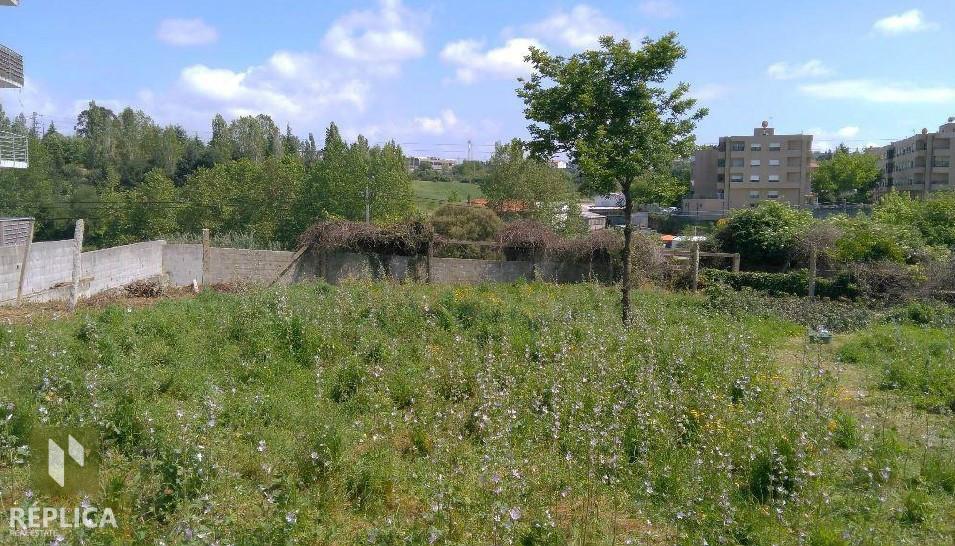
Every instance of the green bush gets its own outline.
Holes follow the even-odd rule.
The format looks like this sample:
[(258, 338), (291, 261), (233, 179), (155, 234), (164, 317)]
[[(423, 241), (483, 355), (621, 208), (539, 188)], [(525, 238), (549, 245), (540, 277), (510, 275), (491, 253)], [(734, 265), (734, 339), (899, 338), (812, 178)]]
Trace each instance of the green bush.
[[(737, 290), (748, 288), (773, 295), (783, 295), (804, 296), (808, 295), (808, 276), (806, 271), (802, 270), (785, 273), (751, 272), (734, 272), (712, 269), (704, 269), (701, 273), (701, 279), (705, 285), (717, 283), (727, 285)], [(854, 299), (858, 294), (857, 289), (847, 274), (841, 274), (832, 279), (817, 277), (816, 282), (816, 295), (822, 297), (833, 299), (845, 298)]]
[(809, 212), (797, 210), (785, 203), (766, 200), (755, 207), (737, 210), (724, 222), (720, 222), (715, 238), (723, 252), (740, 253), (745, 263), (760, 266), (784, 264), (794, 256), (798, 248), (798, 237), (812, 225), (813, 219)]
[[(431, 220), (436, 234), (447, 239), (462, 241), (493, 241), (505, 225), (493, 210), (481, 207), (457, 204), (446, 204), (437, 209), (433, 214)], [(462, 244), (440, 244), (437, 250), (439, 255), (445, 257), (480, 259), (493, 259), (497, 257), (494, 249)]]
[(864, 215), (860, 215), (853, 217), (839, 216), (830, 221), (842, 232), (832, 251), (833, 257), (845, 263), (859, 263), (888, 261), (898, 263), (915, 263), (925, 246), (920, 235), (912, 226), (887, 224)]

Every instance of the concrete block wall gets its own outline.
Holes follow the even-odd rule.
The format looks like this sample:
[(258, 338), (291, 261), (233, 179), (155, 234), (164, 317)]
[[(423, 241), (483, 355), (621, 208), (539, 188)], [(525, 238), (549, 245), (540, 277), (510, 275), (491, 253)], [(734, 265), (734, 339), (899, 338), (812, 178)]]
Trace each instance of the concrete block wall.
[(290, 264), (294, 252), (219, 248), (212, 247), (210, 251), (210, 262), (208, 270), (209, 278), (205, 280), (210, 284), (239, 281), (243, 282), (260, 283), (271, 282)]
[(134, 281), (157, 277), (163, 274), (163, 249), (166, 241), (159, 240), (81, 253), (81, 279), (84, 281), (80, 297), (87, 297), (110, 289), (122, 287)]
[(202, 244), (170, 244), (166, 243), (163, 248), (162, 264), (163, 270), (171, 284), (175, 286), (190, 286), (194, 280), (198, 283), (202, 284)]
[[(347, 279), (378, 279), (387, 278), (398, 281), (411, 280), (425, 281), (427, 277), (425, 257), (414, 257), (355, 253), (345, 252), (337, 252), (323, 255), (311, 255), (303, 260), (304, 276), (321, 277), (333, 285)], [(311, 261), (318, 262), (312, 267), (308, 267)]]
[[(588, 263), (580, 263), (486, 260), (447, 258), (431, 258), (431, 281), (437, 283), (457, 283), (472, 284), (486, 282), (510, 282), (536, 279), (549, 282), (566, 283), (584, 282), (594, 279), (609, 283), (615, 276), (606, 263), (596, 262), (592, 266)], [(399, 281), (408, 279), (422, 281), (428, 278), (425, 257), (385, 256), (344, 252), (323, 255), (308, 255), (301, 260), (306, 263), (315, 262), (309, 270), (315, 272), (311, 276), (321, 278), (332, 284), (337, 284), (347, 279), (377, 279), (386, 278)]]
[[(33, 243), (30, 248), (23, 294), (33, 299), (46, 300), (41, 295), (56, 286), (70, 283), (72, 279), (74, 244), (73, 239), (63, 241), (39, 242)], [(33, 295), (38, 295), (34, 299)]]
[(11, 246), (0, 246), (0, 302), (16, 299), (25, 246)]
[(464, 283), (468, 284), (486, 282), (514, 282), (521, 279), (532, 279), (534, 275), (534, 266), (532, 262), (520, 261), (480, 260), (449, 258), (431, 258), (431, 274), (432, 282), (439, 283)]

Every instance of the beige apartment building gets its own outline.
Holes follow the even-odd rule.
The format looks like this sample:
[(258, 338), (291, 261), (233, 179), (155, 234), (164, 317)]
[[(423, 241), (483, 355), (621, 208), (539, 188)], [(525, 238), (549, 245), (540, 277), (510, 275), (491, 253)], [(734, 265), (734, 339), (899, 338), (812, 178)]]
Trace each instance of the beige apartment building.
[(736, 136), (720, 137), (718, 145), (701, 148), (695, 155), (693, 171), (693, 197), (684, 200), (683, 211), (690, 214), (717, 215), (729, 210), (754, 206), (761, 201), (771, 200), (787, 202), (794, 205), (810, 204), (815, 201), (811, 190), (812, 154), (812, 135), (794, 134), (778, 136), (766, 121), (761, 127), (754, 129), (752, 136)]
[(911, 197), (925, 198), (932, 192), (943, 190), (955, 190), (955, 172), (952, 168), (952, 161), (955, 156), (955, 117), (949, 117), (947, 123), (940, 126), (938, 132), (930, 133), (927, 129), (923, 129), (920, 134), (895, 142), (881, 148), (880, 165), (882, 169), (882, 177), (877, 193), (881, 195), (892, 191), (907, 192)]

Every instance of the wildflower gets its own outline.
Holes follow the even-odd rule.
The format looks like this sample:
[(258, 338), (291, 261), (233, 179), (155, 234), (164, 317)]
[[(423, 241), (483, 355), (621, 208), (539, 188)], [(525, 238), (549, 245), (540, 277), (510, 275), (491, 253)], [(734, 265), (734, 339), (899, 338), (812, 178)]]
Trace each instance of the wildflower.
[(521, 510), (517, 507), (512, 507), (509, 512), (509, 516), (512, 521), (517, 521), (521, 518), (522, 514)]
[(297, 513), (293, 511), (294, 512), (287, 512), (285, 516), (285, 520), (289, 525), (293, 525), (296, 523), (297, 519)]
[(266, 442), (263, 440), (259, 440), (257, 448), (257, 451), (261, 453), (265, 452), (267, 448), (266, 446)]

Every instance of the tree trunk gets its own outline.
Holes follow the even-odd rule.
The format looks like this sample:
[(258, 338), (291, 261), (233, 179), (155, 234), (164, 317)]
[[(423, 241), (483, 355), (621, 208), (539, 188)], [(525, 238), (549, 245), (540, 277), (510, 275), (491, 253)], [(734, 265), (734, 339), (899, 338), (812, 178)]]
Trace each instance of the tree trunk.
[(631, 260), (632, 232), (633, 228), (632, 223), (632, 212), (633, 206), (630, 189), (632, 181), (628, 180), (621, 184), (625, 202), (624, 207), (625, 222), (624, 233), (623, 266), (622, 281), (622, 318), (624, 325), (628, 325), (630, 318), (630, 295), (632, 268)]

